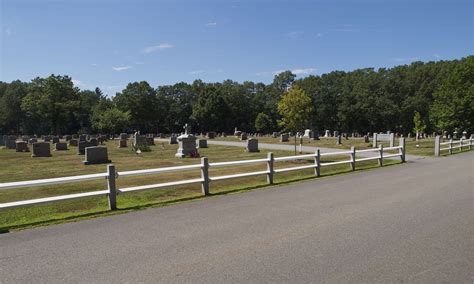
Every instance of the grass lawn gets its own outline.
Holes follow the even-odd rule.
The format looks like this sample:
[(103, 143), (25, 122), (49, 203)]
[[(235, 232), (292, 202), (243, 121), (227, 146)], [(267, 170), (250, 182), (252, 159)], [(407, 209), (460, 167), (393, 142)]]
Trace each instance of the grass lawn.
[[(0, 210), (0, 231), (4, 231), (77, 220), (107, 215), (202, 198), (199, 184), (159, 189), (120, 194), (117, 199), (119, 210), (112, 212), (108, 211), (107, 198), (101, 196), (9, 209)], [(31, 153), (17, 153), (13, 150), (0, 149), (0, 183), (106, 172), (106, 165), (83, 165), (84, 156), (77, 155), (77, 147), (70, 147), (70, 151), (52, 152), (52, 158), (31, 158)], [(117, 148), (117, 141), (110, 141), (106, 144), (109, 152), (109, 156), (118, 171), (122, 171), (184, 165), (200, 163), (200, 159), (192, 158), (178, 159), (174, 157), (178, 145), (158, 144), (151, 147), (152, 151), (137, 155), (128, 148)], [(0, 203), (106, 189), (106, 180), (86, 181), (78, 184), (65, 184), (5, 190), (0, 191)], [(266, 186), (266, 177), (264, 175), (213, 182), (209, 185), (211, 195), (227, 194)], [(117, 178), (117, 188), (173, 181), (180, 179), (200, 178), (200, 170), (187, 171), (143, 176)], [(200, 149), (201, 156), (209, 156), (209, 162), (227, 161), (260, 158), (266, 157), (269, 151), (263, 150), (258, 153), (247, 153), (242, 148), (210, 145), (208, 149)], [(210, 169), (210, 176), (233, 174), (241, 172), (266, 170), (266, 163)], [(315, 177), (312, 169), (275, 174), (274, 181), (276, 185)], [(349, 164), (321, 168), (322, 176), (351, 172)], [(275, 162), (275, 168), (299, 166), (305, 163), (314, 163), (312, 159), (295, 161)], [(379, 167), (376, 160), (357, 163), (357, 170)], [(272, 151), (276, 157), (292, 155), (292, 151)], [(321, 160), (328, 161), (348, 159), (347, 157), (329, 157)], [(400, 162), (396, 160), (386, 160), (384, 164), (389, 165)]]
[[(366, 149), (371, 148), (372, 144), (370, 143), (365, 143), (363, 138), (351, 138), (347, 139), (341, 138), (342, 145), (336, 145), (336, 138), (328, 138), (320, 137), (320, 140), (316, 140), (312, 141), (307, 138), (303, 138), (303, 145), (308, 146), (332, 148), (349, 149), (353, 146), (357, 149)], [(415, 141), (414, 138), (406, 138), (406, 153), (408, 154), (424, 156), (434, 156), (434, 139), (424, 139), (419, 141)], [(294, 145), (294, 138), (290, 137), (289, 142), (280, 142), (279, 138), (267, 137), (258, 137), (259, 143), (280, 144)], [(217, 137), (216, 140), (231, 141), (241, 141), (232, 135), (227, 137)], [(389, 142), (378, 142), (383, 144), (385, 148), (389, 146)], [(394, 144), (398, 145), (398, 138)], [(297, 145), (299, 145), (299, 138), (297, 141)]]

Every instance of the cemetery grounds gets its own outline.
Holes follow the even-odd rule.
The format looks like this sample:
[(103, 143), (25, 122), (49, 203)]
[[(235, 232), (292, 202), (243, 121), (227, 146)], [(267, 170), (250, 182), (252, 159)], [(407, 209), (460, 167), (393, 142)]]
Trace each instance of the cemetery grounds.
[[(102, 196), (8, 209), (1, 209), (0, 214), (0, 232), (58, 223), (68, 222), (166, 205), (203, 198), (200, 184), (178, 186), (117, 195), (118, 211), (109, 211), (107, 198)], [(106, 164), (92, 165), (83, 165), (84, 155), (77, 155), (77, 147), (69, 147), (68, 151), (51, 151), (52, 157), (31, 158), (31, 152), (23, 153), (0, 148), (0, 183), (80, 175), (106, 172)], [(200, 158), (189, 158), (179, 159), (174, 157), (178, 146), (160, 142), (150, 147), (151, 151), (137, 155), (129, 148), (117, 148), (118, 140), (111, 140), (105, 143), (108, 149), (109, 158), (119, 171), (147, 169), (194, 164), (200, 164)], [(5, 190), (0, 191), (0, 203), (100, 190), (106, 189), (106, 179), (102, 181), (87, 181), (74, 184), (65, 184)], [(240, 147), (209, 145), (209, 148), (199, 149), (201, 156), (207, 156), (210, 162), (219, 162), (239, 160), (265, 158), (270, 151), (262, 149), (257, 153), (247, 153)], [(267, 186), (265, 175), (210, 182), (210, 196), (235, 193), (259, 188)], [(143, 176), (117, 178), (117, 187), (135, 186), (195, 178), (200, 178), (200, 170), (187, 171)], [(274, 185), (278, 186), (282, 184), (315, 178), (314, 169), (274, 174)], [(245, 172), (266, 170), (266, 164), (262, 163), (210, 169), (210, 176), (233, 174)], [(321, 179), (332, 175), (351, 172), (350, 165), (337, 165), (321, 169)], [(314, 163), (313, 159), (301, 160), (296, 161), (275, 162), (275, 169), (284, 167), (299, 166), (305, 163)], [(377, 160), (357, 163), (356, 171), (374, 168), (378, 168)], [(349, 159), (345, 156), (322, 157), (320, 161), (325, 162)], [(273, 151), (275, 157), (294, 155), (292, 151)], [(399, 164), (399, 159), (384, 161), (384, 165)], [(310, 142), (312, 146), (317, 146), (318, 142)], [(270, 140), (260, 138), (262, 143)]]

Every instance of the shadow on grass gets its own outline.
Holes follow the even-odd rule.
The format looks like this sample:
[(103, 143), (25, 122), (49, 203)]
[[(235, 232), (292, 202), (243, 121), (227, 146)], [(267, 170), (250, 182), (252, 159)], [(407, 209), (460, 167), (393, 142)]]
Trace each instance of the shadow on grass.
[[(357, 168), (353, 172), (351, 169), (334, 171), (333, 172), (323, 173), (318, 177), (314, 175), (300, 176), (297, 178), (286, 178), (283, 180), (275, 182), (271, 185), (265, 183), (238, 188), (225, 188), (217, 192), (212, 192), (207, 196), (198, 195), (162, 201), (153, 202), (120, 208), (113, 211), (107, 209), (99, 211), (64, 217), (10, 226), (0, 227), (0, 234), (8, 233), (12, 230), (18, 230), (56, 224), (64, 223), (109, 216), (152, 208), (156, 208), (191, 201), (203, 199), (209, 197), (227, 195), (244, 192), (248, 192), (254, 190), (264, 188), (270, 188), (275, 186), (279, 186), (334, 176), (375, 169), (381, 167), (375, 165), (368, 166)], [(396, 165), (401, 163), (390, 163), (383, 166), (386, 167)]]

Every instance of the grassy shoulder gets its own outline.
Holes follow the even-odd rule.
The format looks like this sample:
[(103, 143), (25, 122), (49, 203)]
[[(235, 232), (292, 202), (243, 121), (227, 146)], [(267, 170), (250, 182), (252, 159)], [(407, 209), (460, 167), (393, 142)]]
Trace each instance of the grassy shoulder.
[[(350, 138), (341, 140), (342, 144), (337, 146), (335, 138), (327, 138), (321, 137), (320, 140), (311, 141), (308, 137), (303, 139), (303, 145), (316, 147), (340, 149), (350, 149), (353, 145), (357, 149), (368, 149), (372, 147), (372, 143), (365, 143), (363, 138)], [(434, 139), (425, 139), (417, 141), (413, 138), (406, 138), (406, 152), (407, 154), (423, 156), (434, 156)], [(267, 137), (258, 137), (259, 143), (294, 145), (295, 143), (294, 138), (290, 137), (289, 142), (280, 142), (279, 138)], [(232, 135), (227, 137), (217, 137), (216, 140), (227, 141), (241, 141)], [(381, 144), (385, 147), (389, 146), (389, 142), (382, 142)], [(297, 145), (299, 145), (299, 139), (297, 139)], [(396, 145), (398, 145), (398, 140), (396, 140)]]
[[(117, 198), (119, 210), (112, 212), (108, 210), (107, 197), (101, 196), (4, 210), (0, 211), (0, 230), (5, 231), (66, 222), (115, 214), (203, 198), (199, 184), (121, 194)], [(92, 165), (86, 166), (82, 164), (83, 156), (79, 156), (75, 147), (63, 152), (52, 152), (53, 158), (31, 158), (29, 153), (17, 153), (12, 150), (0, 149), (0, 182), (6, 182), (28, 180), (95, 173), (106, 171), (106, 165)], [(137, 155), (128, 148), (118, 148), (113, 140), (107, 143), (110, 158), (119, 171), (164, 167), (199, 163), (200, 159), (174, 159), (177, 146), (158, 143), (151, 151)], [(106, 189), (106, 180), (57, 185), (6, 190), (0, 191), (0, 203)], [(266, 177), (264, 175), (214, 182), (210, 186), (211, 196), (251, 190), (267, 186)], [(199, 170), (123, 178), (116, 179), (118, 188), (173, 181), (175, 180), (196, 178), (200, 176)], [(258, 153), (246, 153), (242, 148), (211, 145), (208, 149), (200, 149), (201, 155), (208, 156), (210, 162), (263, 158), (269, 152), (264, 150)], [(315, 178), (314, 171), (310, 169), (276, 174), (274, 180), (276, 185), (308, 179)], [(210, 175), (214, 176), (265, 170), (266, 164), (256, 164), (210, 169)], [(321, 168), (322, 177), (337, 174), (352, 172), (348, 164)], [(275, 162), (275, 168), (298, 166), (315, 162), (311, 159), (297, 161)], [(357, 171), (378, 167), (376, 160), (357, 163)], [(272, 151), (275, 157), (293, 155), (290, 151)], [(345, 157), (326, 157), (322, 161), (335, 161), (349, 158)], [(385, 165), (398, 164), (398, 160), (386, 160)]]

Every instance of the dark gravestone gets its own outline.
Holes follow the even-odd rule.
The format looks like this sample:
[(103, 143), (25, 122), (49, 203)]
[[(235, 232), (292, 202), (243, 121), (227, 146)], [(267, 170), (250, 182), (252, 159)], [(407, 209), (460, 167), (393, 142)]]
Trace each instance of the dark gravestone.
[(30, 138), (28, 142), (30, 144), (37, 143), (38, 141), (38, 139), (36, 138)]
[(247, 145), (246, 150), (248, 152), (259, 152), (258, 145), (258, 139), (252, 138), (251, 138), (247, 141)]
[(177, 137), (175, 136), (171, 136), (169, 142), (169, 144), (178, 144)]
[(338, 135), (336, 138), (336, 145), (341, 145), (342, 144), (341, 141), (341, 135)]
[(43, 137), (43, 141), (46, 142), (51, 142), (52, 137), (48, 135), (47, 135)]
[(78, 155), (84, 155), (85, 153), (85, 149), (86, 147), (90, 147), (91, 146), (89, 142), (87, 141), (79, 141), (78, 146)]
[(79, 142), (84, 141), (88, 140), (87, 139), (86, 140), (87, 136), (83, 134), (79, 136)]
[(98, 146), (99, 142), (98, 144), (98, 139), (96, 138), (91, 138), (89, 141), (90, 148), (91, 147)]
[(126, 133), (121, 133), (120, 135), (120, 139), (123, 140), (127, 140), (128, 138), (128, 134)]
[(289, 140), (289, 134), (281, 134), (280, 137), (280, 142), (288, 142)]
[(55, 150), (57, 151), (61, 151), (68, 150), (67, 145), (67, 143), (65, 142), (59, 142), (55, 144)]
[(16, 136), (8, 136), (6, 140), (5, 141), (5, 145), (7, 149), (16, 149)]
[(32, 157), (51, 157), (50, 143), (46, 142), (39, 142), (37, 143), (33, 143), (32, 146)]
[(176, 155), (175, 153), (175, 157), (180, 158), (185, 158), (183, 157), (188, 156), (190, 157), (196, 154), (197, 154), (196, 143), (196, 138), (194, 135), (188, 134), (184, 134), (178, 137), (178, 142), (179, 146)]
[(69, 146), (72, 146), (77, 147), (78, 145), (78, 139), (72, 139), (70, 140), (69, 141)]
[(241, 140), (247, 140), (248, 136), (246, 132), (241, 132), (240, 139)]
[(206, 139), (199, 139), (198, 142), (198, 148), (208, 148), (207, 141)]
[(215, 139), (216, 135), (216, 132), (208, 132), (207, 134), (207, 138), (211, 139)]
[(364, 135), (363, 139), (364, 137), (364, 142), (367, 143), (369, 143), (369, 136), (365, 135)]
[(94, 164), (111, 163), (111, 160), (108, 159), (108, 155), (107, 148), (105, 147), (98, 146), (95, 146), (91, 147), (86, 147), (85, 150), (85, 160), (82, 162), (86, 165)]
[(55, 144), (60, 142), (60, 140), (58, 136), (54, 136), (52, 139), (52, 144)]
[(5, 140), (9, 137), (6, 135), (2, 135), (4, 136), (0, 137), (0, 146), (5, 146)]
[(28, 143), (24, 141), (17, 141), (16, 144), (16, 152), (29, 152)]

